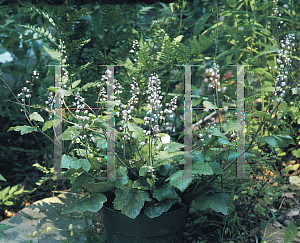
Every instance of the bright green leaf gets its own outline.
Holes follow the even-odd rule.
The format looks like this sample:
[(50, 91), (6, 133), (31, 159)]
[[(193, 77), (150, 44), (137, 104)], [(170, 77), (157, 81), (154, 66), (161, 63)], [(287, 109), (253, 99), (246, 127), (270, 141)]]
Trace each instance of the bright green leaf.
[(32, 120), (44, 122), (44, 119), (40, 116), (41, 115), (36, 112), (33, 112), (33, 113), (29, 115), (30, 120)]
[(61, 168), (73, 168), (77, 170), (77, 169), (81, 168), (86, 171), (88, 172), (91, 166), (90, 162), (86, 159), (77, 159), (77, 158), (66, 155), (63, 155), (61, 161)]
[(79, 213), (87, 211), (96, 212), (97, 212), (103, 207), (103, 203), (107, 201), (107, 200), (106, 196), (100, 193), (94, 193), (96, 194), (91, 194), (91, 196), (89, 198), (88, 195), (78, 200), (61, 212), (61, 214), (64, 214), (72, 212), (79, 212)]

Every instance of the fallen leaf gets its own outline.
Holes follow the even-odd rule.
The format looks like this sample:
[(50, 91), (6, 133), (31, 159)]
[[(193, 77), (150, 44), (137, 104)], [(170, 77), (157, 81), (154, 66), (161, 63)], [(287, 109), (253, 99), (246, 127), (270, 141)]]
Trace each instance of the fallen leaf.
[(295, 209), (293, 209), (286, 215), (290, 217), (291, 217), (299, 215), (299, 210)]
[(295, 184), (296, 186), (300, 186), (300, 177), (298, 176), (291, 176), (289, 177), (289, 181), (291, 184)]
[(293, 193), (285, 193), (281, 196), (283, 197), (290, 198), (294, 198)]
[(289, 170), (292, 171), (297, 171), (299, 169), (300, 165), (299, 164), (295, 164), (293, 165), (289, 165)]

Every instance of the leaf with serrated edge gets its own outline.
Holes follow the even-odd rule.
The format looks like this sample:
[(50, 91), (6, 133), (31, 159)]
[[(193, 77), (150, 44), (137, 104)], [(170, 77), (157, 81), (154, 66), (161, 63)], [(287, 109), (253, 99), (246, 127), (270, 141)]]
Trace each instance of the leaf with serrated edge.
[(144, 205), (145, 201), (151, 201), (151, 199), (148, 192), (136, 189), (125, 187), (123, 187), (123, 188), (115, 190), (116, 197), (114, 200), (114, 209), (117, 210), (121, 210), (122, 214), (124, 214), (130, 218), (135, 219), (140, 212)]
[[(184, 170), (180, 170), (172, 174), (168, 179), (167, 177), (166, 181), (170, 180), (170, 185), (175, 187), (179, 189), (182, 192), (184, 192), (187, 187), (192, 183), (193, 179), (191, 178), (184, 178)], [(177, 178), (178, 177), (180, 178)]]

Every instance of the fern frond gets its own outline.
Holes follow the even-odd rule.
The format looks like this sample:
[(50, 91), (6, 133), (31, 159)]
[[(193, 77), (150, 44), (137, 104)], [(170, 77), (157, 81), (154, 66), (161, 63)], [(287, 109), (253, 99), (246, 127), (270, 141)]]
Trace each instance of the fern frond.
[(71, 14), (68, 14), (67, 12), (67, 19), (69, 23), (74, 21), (83, 16), (83, 15), (87, 15), (93, 13), (91, 12), (87, 12), (87, 8), (83, 8), (79, 10), (75, 9), (75, 13)]
[(193, 36), (193, 40), (190, 40), (189, 38), (189, 42), (191, 49), (191, 54), (194, 55), (198, 55), (200, 54), (207, 49), (210, 45), (214, 43), (214, 39), (212, 38), (212, 34), (208, 39), (207, 37), (203, 35), (204, 36), (199, 35), (198, 38), (199, 39), (198, 41), (196, 36)]
[(18, 26), (23, 27), (30, 29), (35, 32), (36, 32), (46, 38), (52, 43), (58, 47), (59, 46), (56, 42), (56, 38), (52, 36), (50, 32), (44, 28), (42, 27), (36, 27), (28, 25), (22, 25), (18, 24)]
[(47, 47), (44, 45), (43, 44), (42, 50), (44, 50), (51, 58), (55, 60), (60, 61), (62, 57), (62, 53), (60, 51), (51, 49)]
[(33, 6), (32, 5), (31, 10), (37, 11), (36, 12), (41, 15), (47, 20), (48, 20), (49, 23), (55, 28), (56, 28), (56, 25), (54, 21), (49, 15), (50, 14), (45, 13), (45, 12), (40, 10)]
[(138, 12), (138, 14), (144, 14), (155, 7), (151, 6), (147, 6), (145, 7), (141, 7), (141, 8)]
[(187, 47), (181, 43), (178, 43), (175, 48), (176, 52), (176, 57), (178, 65), (179, 64), (185, 65), (190, 62), (191, 54), (191, 50)]

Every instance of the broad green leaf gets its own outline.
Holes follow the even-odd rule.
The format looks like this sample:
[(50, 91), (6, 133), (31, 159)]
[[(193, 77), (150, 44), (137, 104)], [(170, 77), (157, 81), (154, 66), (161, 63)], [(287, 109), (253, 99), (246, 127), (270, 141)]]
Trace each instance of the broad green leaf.
[(95, 119), (94, 124), (96, 127), (101, 128), (104, 130), (106, 130), (108, 125), (107, 122), (102, 119), (98, 117), (98, 118)]
[(155, 205), (151, 204), (146, 205), (144, 210), (144, 214), (148, 216), (150, 218), (159, 217), (162, 213), (166, 212), (170, 209), (172, 205), (176, 203), (179, 200), (173, 199), (169, 199), (163, 202), (159, 202), (159, 203)]
[(290, 136), (278, 135), (271, 135), (273, 136), (260, 137), (259, 136), (258, 141), (263, 142), (265, 142), (271, 146), (275, 148), (278, 146), (280, 148), (286, 147), (290, 145), (288, 144), (295, 144), (294, 140)]
[(0, 231), (6, 230), (12, 228), (16, 227), (14, 226), (7, 225), (3, 224), (0, 224)]
[(203, 101), (203, 105), (205, 108), (204, 112), (205, 111), (209, 111), (207, 110), (212, 109), (216, 106), (211, 103), (212, 102), (207, 101)]
[(36, 112), (33, 112), (33, 113), (29, 115), (30, 120), (32, 120), (44, 122), (44, 119), (40, 116), (41, 115)]
[(121, 210), (121, 212), (130, 218), (135, 219), (140, 212), (143, 207), (144, 207), (145, 201), (151, 201), (151, 199), (148, 192), (132, 188), (122, 187), (124, 188), (119, 188), (115, 190), (116, 198), (115, 196), (114, 203), (114, 209), (117, 210)]
[(194, 201), (195, 201), (195, 206), (194, 206), (196, 210), (205, 210), (210, 208), (216, 212), (220, 212), (224, 214), (224, 215), (228, 215), (228, 209), (230, 208), (229, 205), (231, 200), (229, 195), (225, 193), (219, 193), (215, 192), (211, 194), (206, 194), (204, 193), (197, 196)]
[(216, 128), (211, 129), (210, 127), (208, 130), (207, 128), (207, 132), (211, 133), (211, 135), (219, 137), (226, 139), (228, 138)]
[(206, 175), (212, 175), (213, 173), (213, 171), (210, 165), (206, 162), (197, 161), (193, 163), (192, 172), (194, 174), (203, 175), (201, 174)]
[(97, 212), (103, 207), (103, 203), (107, 201), (107, 200), (106, 196), (100, 193), (94, 193), (89, 197), (88, 195), (78, 200), (71, 205), (69, 206), (60, 213), (63, 214), (64, 214), (72, 212), (79, 212), (79, 213), (87, 211), (96, 212)]
[(91, 182), (85, 182), (83, 185), (87, 191), (89, 191), (91, 193), (99, 193), (103, 192), (110, 191), (114, 188), (114, 183), (110, 182), (101, 182), (97, 183)]
[(143, 119), (137, 118), (132, 117), (134, 118), (132, 118), (136, 124), (144, 124), (145, 123)]
[(97, 137), (96, 137), (94, 141), (95, 142), (97, 143), (97, 147), (101, 149), (106, 149), (107, 147), (107, 142), (105, 138)]
[(168, 163), (166, 164), (164, 164), (160, 166), (159, 170), (159, 174), (163, 176), (171, 175), (177, 171), (178, 171), (175, 166)]
[(139, 138), (144, 137), (143, 129), (134, 123), (128, 122), (128, 127), (129, 131), (131, 131), (134, 133), (131, 135), (135, 138)]
[(209, 165), (210, 165), (212, 169), (214, 174), (223, 174), (224, 172), (222, 168), (221, 168), (219, 163), (215, 162), (210, 162)]
[(228, 120), (230, 121), (225, 122), (227, 123), (222, 123), (221, 126), (224, 130), (226, 132), (237, 130), (237, 125), (236, 121)]
[[(223, 158), (225, 161), (230, 162), (234, 159), (238, 158), (237, 157), (237, 153), (236, 149), (227, 149), (225, 150), (224, 151), (224, 152), (220, 154), (221, 158)], [(251, 159), (249, 158), (253, 157), (255, 156), (251, 154), (246, 152), (244, 155), (245, 160), (246, 159)]]
[(61, 121), (57, 119), (53, 120), (50, 120), (45, 123), (42, 129), (42, 131), (44, 131), (52, 127), (53, 125), (54, 127), (57, 126), (60, 122), (61, 124)]
[(91, 166), (90, 162), (86, 159), (77, 159), (77, 158), (66, 155), (63, 155), (61, 161), (61, 168), (73, 168), (77, 170), (77, 169), (81, 168), (86, 171), (88, 172)]
[(293, 222), (291, 221), (290, 221), (288, 226), (287, 226), (285, 230), (284, 243), (292, 243), (295, 238), (297, 235), (297, 228)]
[(203, 162), (205, 162), (205, 157), (202, 152), (202, 151), (195, 150), (192, 155), (193, 160)]
[(165, 184), (161, 187), (153, 192), (153, 196), (161, 202), (167, 199), (175, 199), (179, 201), (181, 201), (181, 199), (176, 192), (174, 187), (173, 187), (168, 183), (166, 184)]
[(217, 140), (217, 142), (221, 144), (231, 146), (235, 146), (230, 142), (229, 141), (227, 138), (222, 138), (224, 137), (220, 138), (220, 136)]
[(298, 150), (292, 150), (292, 155), (296, 157), (296, 158), (300, 158), (300, 149), (296, 149)]
[(17, 131), (21, 131), (21, 135), (22, 135), (33, 132), (33, 131), (37, 131), (37, 129), (38, 128), (29, 126), (23, 125), (25, 126), (18, 126), (9, 128), (8, 131), (12, 131), (13, 130)]
[(139, 176), (141, 176), (145, 177), (147, 174), (149, 170), (148, 166), (144, 165), (145, 166), (141, 166), (139, 172)]
[(0, 199), (4, 200), (9, 192), (10, 190), (10, 186), (9, 186), (4, 189), (0, 191)]
[[(62, 140), (72, 140), (72, 139), (77, 138), (80, 133), (76, 128), (75, 126), (71, 126), (67, 128), (62, 134)], [(75, 136), (74, 138), (71, 137), (71, 132), (73, 132)]]
[(62, 96), (67, 96), (65, 97), (72, 95), (72, 92), (58, 87), (54, 87), (52, 86), (48, 88), (50, 90), (54, 92), (62, 94), (60, 95)]
[(186, 145), (174, 142), (169, 142), (171, 143), (165, 144), (165, 151), (167, 151), (169, 153), (173, 153), (178, 151)]
[(73, 89), (79, 85), (81, 81), (81, 79), (80, 79), (78, 80), (77, 80), (71, 83), (71, 87), (69, 88), (73, 87), (71, 88)]
[(134, 188), (144, 190), (150, 190), (150, 186), (146, 179), (147, 178), (142, 178), (144, 177), (140, 178), (134, 181), (133, 186), (132, 184), (132, 188)]
[(168, 181), (170, 180), (170, 185), (177, 188), (182, 192), (184, 192), (192, 182), (193, 180), (192, 178), (188, 178), (184, 177), (184, 170), (179, 170), (173, 174), (168, 178), (165, 180)]
[(264, 118), (269, 120), (270, 118), (271, 120), (271, 114), (269, 114), (263, 111), (257, 111), (251, 114), (248, 114), (247, 117), (254, 117), (252, 116), (257, 117), (262, 119)]
[(195, 25), (194, 30), (193, 36), (198, 36), (204, 27), (206, 22), (211, 15), (211, 13), (205, 13), (207, 14), (203, 14), (197, 21)]
[(119, 167), (115, 172), (116, 177), (121, 177), (124, 179), (116, 179), (115, 183), (115, 187), (117, 188), (121, 188), (129, 182), (129, 179), (127, 174), (128, 174), (127, 168), (122, 166), (119, 166)]

